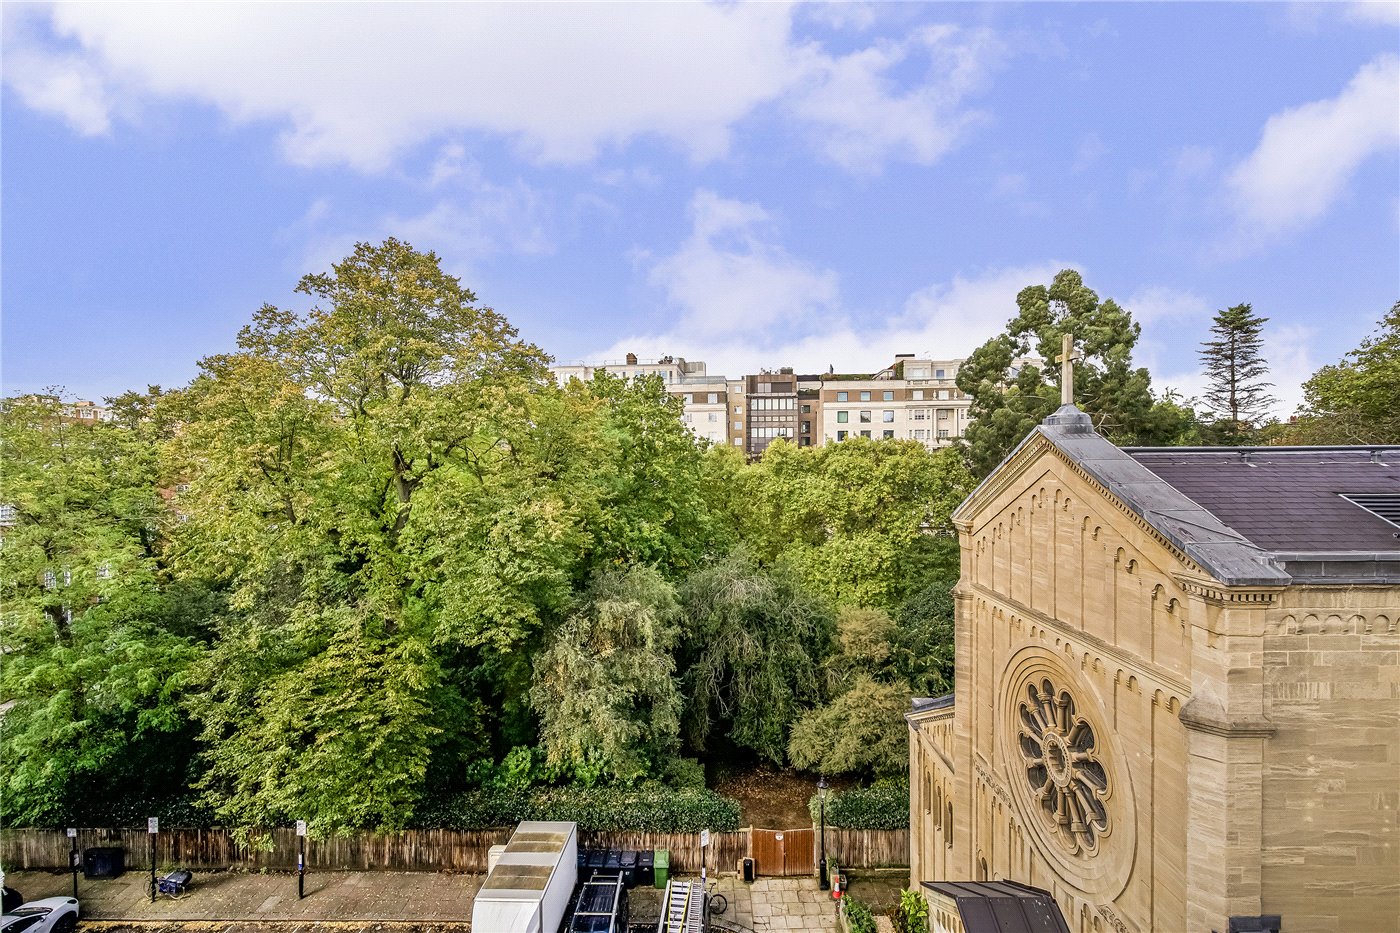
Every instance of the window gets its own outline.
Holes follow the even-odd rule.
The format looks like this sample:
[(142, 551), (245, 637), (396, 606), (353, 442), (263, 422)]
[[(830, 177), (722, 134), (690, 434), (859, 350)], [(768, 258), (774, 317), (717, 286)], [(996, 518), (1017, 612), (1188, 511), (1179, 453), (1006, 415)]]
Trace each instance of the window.
[(82, 409), (80, 412), (80, 417), (84, 419), (92, 419), (94, 416), (94, 412), (90, 409)]
[(838, 391), (836, 394), (836, 400), (841, 402), (845, 402), (849, 400), (849, 393), (846, 391)]
[(950, 397), (950, 391), (945, 389), (943, 390), (938, 390), (937, 396), (939, 400), (948, 400)]
[(871, 400), (871, 391), (860, 391), (860, 401), (867, 401)]
[(895, 412), (892, 410), (882, 410), (882, 421), (885, 423), (893, 423), (895, 419)]
[(691, 413), (683, 413), (683, 420), (686, 424), (692, 422), (692, 417)]
[(836, 432), (836, 436), (838, 441), (846, 441), (849, 432), (844, 430), (840, 430)]
[(882, 437), (885, 439), (893, 439), (895, 432), (892, 430), (884, 430), (882, 433)]
[(935, 372), (935, 378), (940, 379), (945, 379), (945, 370), (941, 369), (937, 369)]
[(737, 437), (733, 439), (733, 446), (742, 446), (742, 439)]
[(938, 429), (938, 439), (947, 439), (949, 435), (949, 431), (946, 429)]
[(713, 423), (717, 421), (717, 414), (711, 411), (708, 415), (708, 422)]
[(859, 412), (859, 423), (872, 423), (872, 412), (868, 410), (863, 410)]
[(17, 519), (17, 510), (15, 505), (11, 504), (0, 504), (0, 525), (12, 525), (16, 523)]
[(953, 409), (938, 409), (937, 414), (938, 420), (943, 421), (949, 420), (951, 418)]
[(871, 438), (872, 435), (870, 430), (862, 430), (860, 433), (862, 437), (867, 438)]
[(927, 432), (923, 429), (915, 429), (913, 433), (914, 439), (919, 440), (926, 440)]
[(811, 423), (808, 421), (803, 421), (801, 424), (801, 434), (810, 434), (810, 429)]
[(894, 398), (894, 391), (887, 390), (882, 393), (882, 400), (887, 401), (892, 401)]
[(55, 573), (50, 569), (45, 569), (43, 576), (43, 584), (45, 589), (54, 589), (57, 585), (57, 579)]
[(743, 406), (734, 406), (733, 413), (736, 414), (743, 414)]
[(710, 404), (714, 404), (718, 403), (718, 393), (707, 393), (707, 402)]
[(71, 569), (65, 568), (63, 571), (63, 585), (66, 587), (71, 586), (72, 582), (72, 574)]
[(924, 400), (924, 391), (921, 389), (916, 389), (911, 391), (911, 396), (913, 400)]
[(803, 404), (801, 407), (801, 412), (804, 414), (810, 414), (812, 409), (810, 404)]
[(929, 412), (925, 409), (915, 409), (913, 413), (913, 420), (927, 420)]
[(111, 571), (110, 562), (104, 561), (99, 564), (96, 570), (96, 575), (97, 579), (102, 580), (110, 579), (112, 575)]
[(739, 421), (735, 421), (733, 424), (733, 429), (736, 431), (741, 431), (743, 428), (743, 423)]
[(836, 417), (837, 423), (849, 423), (849, 411), (843, 410), (839, 410)]

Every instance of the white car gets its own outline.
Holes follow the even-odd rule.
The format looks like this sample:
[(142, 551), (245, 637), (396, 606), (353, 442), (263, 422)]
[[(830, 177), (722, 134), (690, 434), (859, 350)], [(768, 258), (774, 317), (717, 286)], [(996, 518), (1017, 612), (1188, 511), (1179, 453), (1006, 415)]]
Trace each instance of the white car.
[(0, 933), (70, 933), (76, 928), (79, 914), (79, 901), (70, 897), (50, 897), (29, 902), (0, 917)]

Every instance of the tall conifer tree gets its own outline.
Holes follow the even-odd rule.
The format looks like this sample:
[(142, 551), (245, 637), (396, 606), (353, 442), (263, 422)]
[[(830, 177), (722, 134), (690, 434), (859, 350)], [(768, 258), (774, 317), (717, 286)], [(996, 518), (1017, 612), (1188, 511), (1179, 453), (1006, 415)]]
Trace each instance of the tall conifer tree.
[(1251, 441), (1276, 400), (1267, 390), (1273, 385), (1265, 380), (1269, 367), (1262, 355), (1262, 327), (1269, 320), (1254, 313), (1250, 304), (1242, 304), (1217, 312), (1211, 328), (1212, 339), (1203, 342), (1200, 355), (1209, 383), (1203, 399), (1215, 417), (1216, 436), (1224, 443), (1246, 443)]

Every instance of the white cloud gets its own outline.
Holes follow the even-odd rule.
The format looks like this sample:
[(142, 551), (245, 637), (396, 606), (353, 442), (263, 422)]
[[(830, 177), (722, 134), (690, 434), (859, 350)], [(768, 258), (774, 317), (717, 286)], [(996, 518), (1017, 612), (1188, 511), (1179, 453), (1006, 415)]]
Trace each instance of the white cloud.
[(1400, 25), (1400, 3), (1395, 0), (1359, 0), (1348, 4), (1347, 10), (1348, 17), (1356, 21), (1376, 23), (1384, 25)]
[(681, 313), (678, 325), (683, 333), (708, 338), (737, 333), (763, 334), (783, 322), (817, 317), (835, 307), (837, 300), (836, 273), (818, 269), (787, 254), (781, 247), (765, 242), (759, 235), (770, 218), (757, 204), (722, 198), (709, 191), (699, 191), (691, 201), (692, 234), (676, 253), (655, 263), (650, 270), (649, 281), (663, 291), (670, 305)]
[[(930, 164), (951, 148), (966, 129), (982, 119), (982, 115), (962, 108), (963, 98), (983, 85), (988, 72), (1000, 59), (1004, 50), (988, 30), (964, 31), (947, 25), (921, 28), (901, 42), (882, 42), (838, 58), (814, 52), (810, 72), (818, 76), (815, 82), (797, 98), (792, 109), (800, 119), (813, 125), (813, 138), (831, 160), (854, 172), (877, 171), (885, 160), (896, 156), (920, 164)], [(910, 59), (926, 58), (932, 78), (906, 91), (900, 89), (889, 73)]]
[(551, 234), (552, 214), (548, 200), (520, 179), (505, 185), (486, 180), (476, 162), (452, 151), (446, 151), (436, 164), (430, 180), (437, 199), (427, 210), (408, 214), (391, 213), (350, 227), (323, 198), (312, 205), (303, 218), (283, 231), (286, 238), (299, 237), (304, 243), (299, 268), (303, 270), (323, 270), (350, 253), (356, 241), (376, 242), (392, 235), (420, 249), (435, 251), (455, 274), (470, 274), (478, 261), (504, 253), (527, 255), (552, 253), (555, 247)]
[(1387, 53), (1364, 65), (1337, 97), (1307, 103), (1276, 114), (1267, 121), (1256, 150), (1233, 170), (1227, 183), (1243, 246), (1294, 230), (1316, 220), (1335, 202), (1358, 167), (1372, 155), (1393, 150), (1400, 144), (1400, 58)]
[[(71, 4), (6, 10), (5, 78), (26, 105), (66, 119), (79, 133), (103, 133), (117, 116), (167, 99), (213, 106), (234, 123), (267, 122), (284, 128), (281, 139), (286, 157), (298, 164), (344, 163), (366, 171), (383, 170), (407, 149), (454, 134), (481, 133), (508, 139), (528, 158), (546, 162), (579, 162), (640, 137), (662, 138), (701, 161), (726, 154), (736, 123), (766, 104), (780, 102), (779, 112), (821, 131), (817, 143), (835, 160), (866, 171), (873, 160), (896, 157), (927, 163), (944, 153), (970, 119), (958, 102), (979, 84), (998, 53), (990, 33), (938, 27), (842, 56), (793, 35), (793, 8), (785, 4), (210, 4)], [(909, 87), (895, 86), (888, 69), (927, 57), (929, 74)]]
[(692, 233), (674, 254), (648, 262), (649, 279), (664, 297), (667, 307), (657, 315), (655, 331), (631, 335), (588, 355), (590, 359), (618, 359), (630, 351), (651, 359), (670, 354), (707, 362), (710, 372), (736, 376), (768, 367), (790, 365), (809, 371), (823, 371), (830, 365), (845, 371), (870, 371), (891, 363), (898, 352), (927, 353), (940, 358), (964, 356), (1000, 330), (1016, 312), (1015, 297), (1028, 283), (1047, 282), (1067, 264), (1055, 262), (992, 270), (920, 289), (874, 326), (858, 322), (841, 301), (837, 275), (792, 256), (771, 240), (771, 220), (760, 206), (700, 191), (691, 203)]
[(25, 38), (29, 33), (26, 23), (16, 15), (7, 13), (5, 17), (4, 78), (24, 104), (33, 109), (58, 115), (77, 133), (87, 136), (102, 135), (110, 130), (113, 104), (108, 95), (102, 74), (81, 56), (61, 53), (46, 53), (28, 44)]
[(1191, 292), (1155, 285), (1139, 288), (1122, 304), (1145, 329), (1160, 325), (1176, 327), (1183, 320), (1206, 317), (1212, 312), (1206, 300)]

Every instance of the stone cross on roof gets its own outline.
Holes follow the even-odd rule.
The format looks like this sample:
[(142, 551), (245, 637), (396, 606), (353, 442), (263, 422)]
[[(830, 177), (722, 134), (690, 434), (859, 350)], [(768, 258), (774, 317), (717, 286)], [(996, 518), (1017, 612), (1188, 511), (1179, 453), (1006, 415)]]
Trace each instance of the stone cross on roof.
[(1073, 405), (1073, 363), (1078, 360), (1083, 359), (1083, 353), (1073, 348), (1073, 335), (1065, 332), (1062, 336), (1062, 354), (1056, 357), (1056, 362), (1061, 364), (1061, 405)]

